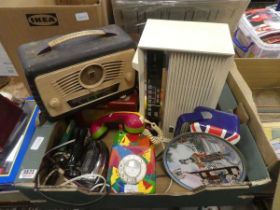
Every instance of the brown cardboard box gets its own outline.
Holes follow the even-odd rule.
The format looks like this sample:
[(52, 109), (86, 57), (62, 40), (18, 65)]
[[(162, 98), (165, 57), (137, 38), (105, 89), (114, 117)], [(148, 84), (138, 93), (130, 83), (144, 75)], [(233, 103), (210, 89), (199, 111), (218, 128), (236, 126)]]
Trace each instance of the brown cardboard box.
[[(250, 97), (253, 98), (254, 102), (255, 102), (262, 122), (274, 122), (272, 121), (280, 122), (280, 74), (279, 69), (280, 63), (280, 59), (251, 59), (237, 58), (235, 60), (238, 68), (241, 74), (245, 80), (248, 84), (252, 92)], [(280, 158), (277, 158), (277, 156), (273, 150), (270, 145), (265, 142), (259, 142), (260, 147), (258, 148), (262, 151), (263, 156), (269, 167), (269, 171), (274, 175), (277, 175), (280, 165)], [(263, 141), (265, 140), (268, 142), (267, 138), (263, 137)]]
[[(246, 181), (232, 185), (214, 185), (203, 188), (193, 192), (185, 189), (175, 183), (171, 184), (170, 190), (165, 192), (170, 183), (170, 178), (166, 174), (161, 160), (157, 160), (157, 167), (156, 172), (158, 177), (156, 181), (156, 194), (151, 195), (133, 194), (102, 194), (90, 193), (74, 187), (60, 188), (38, 185), (40, 190), (34, 189), (35, 183), (40, 180), (32, 177), (23, 180), (18, 173), (14, 191), (9, 191), (10, 194), (3, 193), (0, 197), (0, 202), (15, 201), (32, 201), (32, 204), (47, 208), (58, 208), (58, 204), (69, 201), (81, 209), (84, 203), (85, 206), (98, 209), (101, 208), (130, 208), (170, 208), (182, 206), (224, 205), (239, 205), (251, 203), (253, 199), (263, 193), (263, 189), (271, 181), (266, 166), (270, 165), (270, 158), (268, 157), (272, 150), (269, 143), (265, 138), (252, 96), (252, 92), (240, 74), (235, 65), (232, 65), (225, 87), (220, 100), (219, 105), (222, 110), (232, 110), (240, 104), (243, 104), (246, 113), (249, 119), (247, 123), (241, 125), (241, 134), (242, 138), (237, 146), (243, 154), (247, 163), (247, 172), (248, 178)], [(31, 146), (36, 140), (38, 136), (45, 139), (36, 151), (29, 148), (22, 162), (20, 171), (26, 169), (35, 169), (39, 172), (40, 163), (46, 151), (56, 144), (66, 127), (62, 122), (50, 123), (48, 122), (43, 125), (37, 127), (30, 144)], [(103, 140), (111, 147), (114, 132), (109, 132)], [(266, 162), (264, 163), (258, 150), (262, 151), (262, 156)], [(18, 197), (22, 193), (27, 197)], [(41, 172), (43, 176), (39, 176), (41, 181), (44, 176)], [(56, 199), (56, 201), (48, 202), (52, 199)], [(95, 199), (100, 200), (97, 203)]]
[(99, 3), (86, 5), (57, 5), (55, 0), (15, 0), (11, 1), (0, 1), (0, 41), (4, 47), (13, 63), (22, 81), (28, 86), (25, 78), (24, 73), (17, 54), (17, 49), (21, 44), (43, 39), (56, 35), (65, 34), (76, 31), (101, 27), (109, 23), (108, 18), (110, 15), (110, 10), (109, 6), (110, 1), (104, 0), (96, 1)]
[(56, 0), (56, 4), (61, 5), (67, 5), (65, 4), (69, 5), (73, 5), (84, 4), (94, 4), (99, 2), (99, 0)]
[[(45, 186), (37, 182), (44, 179), (46, 174), (43, 167), (40, 174), (40, 180), (33, 177), (29, 179), (23, 179), (18, 176), (15, 185), (17, 189), (40, 207), (50, 208), (52, 206), (57, 208), (57, 205), (66, 202), (72, 202), (72, 206), (77, 205), (81, 208), (85, 205), (92, 208), (96, 207), (96, 209), (103, 208), (135, 208), (169, 208), (183, 206), (222, 205), (245, 204), (251, 202), (255, 195), (263, 192), (263, 188), (270, 182), (270, 178), (258, 148), (269, 145), (268, 141), (264, 141), (263, 136), (264, 136), (254, 103), (251, 96), (251, 91), (238, 71), (235, 65), (232, 65), (227, 81), (219, 102), (219, 105), (222, 110), (231, 110), (241, 103), (248, 114), (249, 120), (247, 125), (241, 125), (241, 134), (242, 138), (237, 146), (243, 154), (247, 163), (247, 171), (248, 179), (243, 182), (230, 185), (213, 185), (193, 191), (186, 190), (175, 183), (171, 184), (170, 189), (166, 192), (167, 187), (170, 185), (170, 178), (166, 173), (163, 167), (162, 160), (159, 159), (156, 163), (156, 172), (157, 176), (156, 185), (156, 194), (148, 195), (128, 193), (115, 194), (111, 193), (107, 195), (90, 192), (77, 188), (71, 186), (62, 188), (53, 186)], [(28, 150), (21, 166), (21, 170), (28, 169), (35, 169), (39, 171), (40, 163), (44, 153), (58, 142), (66, 126), (59, 123), (54, 124), (47, 123), (36, 129), (31, 146), (38, 136), (44, 137), (45, 139), (41, 146), (36, 150)], [(107, 136), (102, 139), (110, 149), (115, 132), (108, 132)], [(36, 182), (39, 190), (33, 190)], [(103, 199), (98, 202), (94, 199)]]

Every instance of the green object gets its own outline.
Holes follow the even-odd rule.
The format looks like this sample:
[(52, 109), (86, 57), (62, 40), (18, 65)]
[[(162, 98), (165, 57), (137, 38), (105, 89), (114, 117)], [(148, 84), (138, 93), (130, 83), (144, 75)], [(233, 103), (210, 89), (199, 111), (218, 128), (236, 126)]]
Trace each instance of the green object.
[(144, 131), (144, 127), (138, 128), (133, 128), (127, 127), (125, 124), (124, 126), (125, 130), (129, 133), (134, 134), (142, 133)]
[(117, 131), (117, 133), (114, 137), (113, 141), (113, 145), (117, 145), (121, 143), (120, 142), (126, 134), (125, 132), (121, 131)]
[(92, 133), (92, 138), (95, 140), (100, 138), (108, 129), (106, 126), (104, 126), (100, 127), (93, 135)]
[[(75, 121), (73, 120), (71, 120), (66, 130), (59, 143), (59, 145), (65, 143), (70, 140), (71, 140), (72, 135), (73, 137), (73, 132), (76, 125)], [(65, 151), (65, 148), (67, 147), (62, 147), (57, 150), (61, 152)]]

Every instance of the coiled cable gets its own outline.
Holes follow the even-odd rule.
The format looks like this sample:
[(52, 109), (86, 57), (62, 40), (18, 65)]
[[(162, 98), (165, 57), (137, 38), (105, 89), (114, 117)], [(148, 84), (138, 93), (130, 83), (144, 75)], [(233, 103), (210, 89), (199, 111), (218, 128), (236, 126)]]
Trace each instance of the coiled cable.
[(157, 136), (153, 135), (149, 129), (144, 129), (143, 134), (149, 137), (152, 143), (156, 145), (157, 144), (169, 143), (171, 140), (172, 139), (165, 138), (162, 131), (157, 125), (157, 124), (146, 119), (145, 118), (144, 122), (150, 125), (153, 130), (158, 134)]

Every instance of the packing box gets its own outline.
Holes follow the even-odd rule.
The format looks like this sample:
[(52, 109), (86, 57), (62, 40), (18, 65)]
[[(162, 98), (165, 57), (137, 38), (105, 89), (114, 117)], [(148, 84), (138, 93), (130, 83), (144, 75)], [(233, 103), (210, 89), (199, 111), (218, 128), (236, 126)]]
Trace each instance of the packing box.
[(202, 0), (198, 1), (188, 0), (176, 0), (172, 1), (156, 0), (112, 0), (112, 4), (115, 23), (120, 26), (136, 40), (139, 40), (147, 19), (161, 19), (170, 20), (193, 21), (212, 22), (225, 23), (229, 24), (232, 35), (242, 14), (247, 7), (250, 1), (246, 0)]
[[(280, 59), (249, 59), (237, 58), (235, 60), (239, 70), (251, 89), (253, 98), (256, 104), (258, 113), (262, 122), (280, 122), (280, 75), (279, 73)], [(267, 144), (268, 140), (265, 137), (264, 140), (259, 148), (268, 166), (269, 171), (276, 177), (278, 173), (280, 165), (280, 159), (272, 149), (271, 151), (270, 144)]]
[[(62, 188), (56, 188), (40, 186), (40, 192), (34, 189), (36, 176), (34, 172), (30, 178), (22, 179), (18, 178), (15, 188), (30, 199), (32, 203), (50, 208), (51, 205), (57, 205), (59, 203), (47, 201), (53, 199), (58, 200), (62, 203), (67, 202), (71, 202), (76, 206), (82, 207), (85, 205), (93, 207), (112, 208), (116, 207), (120, 208), (139, 207), (137, 208), (150, 207), (164, 207), (214, 205), (239, 205), (251, 202), (255, 195), (261, 192), (266, 185), (271, 181), (266, 167), (271, 164), (265, 156), (271, 152), (271, 148), (265, 137), (253, 100), (251, 91), (238, 71), (235, 65), (231, 65), (231, 70), (219, 101), (219, 106), (222, 110), (231, 111), (242, 104), (244, 115), (248, 116), (247, 123), (241, 124), (241, 139), (237, 146), (245, 157), (247, 165), (247, 178), (244, 182), (233, 185), (218, 185), (204, 188), (194, 192), (184, 189), (175, 183), (173, 183), (169, 191), (164, 193), (170, 182), (170, 178), (166, 174), (161, 161), (157, 162), (156, 172), (158, 176), (156, 186), (156, 194), (147, 195), (139, 194), (112, 194), (106, 195), (86, 192), (74, 187)], [(25, 157), (21, 170), (33, 169), (29, 171), (39, 170), (41, 160), (45, 152), (51, 148), (59, 138), (66, 126), (61, 121), (54, 124), (47, 123), (38, 128), (31, 143), (32, 146), (38, 137), (45, 137), (36, 150), (30, 150)], [(104, 141), (110, 146), (114, 132), (109, 132)], [(95, 198), (100, 200), (95, 202)], [(40, 177), (43, 178), (43, 172)], [(262, 156), (259, 151), (263, 152)]]
[[(15, 67), (16, 70), (19, 76), (28, 89), (28, 82), (25, 80), (24, 71), (20, 63), (17, 53), (17, 48), (22, 44), (47, 38), (56, 35), (60, 35), (87, 29), (97, 28), (108, 24), (111, 13), (110, 12), (110, 0), (100, 0), (93, 4), (69, 5), (57, 5), (56, 0), (15, 0), (11, 1), (0, 1), (0, 42), (3, 46)], [(10, 64), (7, 68), (11, 68)]]

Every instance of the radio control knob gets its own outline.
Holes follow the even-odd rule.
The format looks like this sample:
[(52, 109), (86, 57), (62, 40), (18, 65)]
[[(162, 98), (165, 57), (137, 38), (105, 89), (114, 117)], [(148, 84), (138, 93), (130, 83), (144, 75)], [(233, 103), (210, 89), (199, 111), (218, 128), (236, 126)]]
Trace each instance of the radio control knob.
[(54, 108), (58, 108), (60, 105), (61, 104), (58, 98), (52, 98), (49, 102), (50, 107), (56, 109)]
[(130, 71), (126, 73), (125, 76), (125, 80), (130, 83), (131, 82), (134, 80), (134, 73), (131, 71)]

